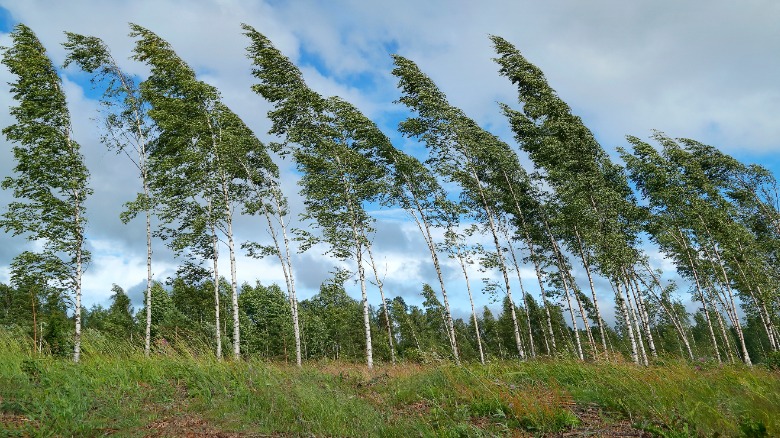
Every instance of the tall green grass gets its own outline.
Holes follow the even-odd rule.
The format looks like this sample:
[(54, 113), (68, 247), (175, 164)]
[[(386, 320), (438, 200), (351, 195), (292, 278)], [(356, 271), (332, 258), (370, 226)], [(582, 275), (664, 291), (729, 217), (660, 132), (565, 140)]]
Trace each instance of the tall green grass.
[(325, 361), (305, 364), (302, 370), (290, 365), (250, 360), (237, 362), (216, 360), (207, 344), (190, 345), (181, 340), (170, 345), (157, 345), (152, 358), (145, 358), (138, 346), (109, 339), (94, 332), (85, 333), (82, 364), (35, 353), (29, 340), (0, 331), (0, 436), (96, 436), (115, 433), (125, 436), (144, 436), (153, 432), (155, 425), (190, 418), (214, 431), (325, 436), (503, 436), (520, 433), (537, 435), (585, 429), (582, 407), (600, 408), (604, 422), (623, 422), (661, 436), (780, 436), (780, 374), (766, 369), (671, 362), (646, 368), (620, 363), (583, 363), (572, 361), (499, 362), (487, 365), (382, 365), (370, 373), (361, 365)]

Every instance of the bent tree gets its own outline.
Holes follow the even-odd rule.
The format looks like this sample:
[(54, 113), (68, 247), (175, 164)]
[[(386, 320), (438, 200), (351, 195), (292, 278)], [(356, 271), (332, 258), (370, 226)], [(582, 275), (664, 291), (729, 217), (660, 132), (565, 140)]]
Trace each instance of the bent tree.
[[(217, 269), (220, 235), (224, 237), (230, 261), (232, 314), (233, 354), (235, 358), (240, 358), (240, 329), (235, 249), (233, 224), (236, 207), (245, 205), (254, 191), (245, 167), (262, 169), (273, 175), (277, 170), (262, 144), (240, 118), (223, 103), (217, 88), (197, 79), (195, 73), (173, 50), (168, 43), (152, 32), (137, 25), (131, 25), (131, 36), (136, 37), (135, 59), (147, 63), (153, 72), (141, 85), (141, 95), (151, 103), (149, 115), (155, 122), (159, 132), (152, 151), (152, 162), (156, 176), (154, 187), (162, 204), (160, 217), (166, 222), (178, 224), (178, 228), (167, 227), (177, 239), (179, 248), (197, 248), (201, 258), (212, 259), (216, 301), (218, 301), (219, 279)], [(221, 348), (218, 340), (217, 346), (218, 356)], [(214, 311), (218, 312), (219, 306), (216, 302)]]
[(245, 205), (244, 212), (252, 215), (261, 214), (265, 217), (267, 224), (267, 230), (274, 245), (262, 245), (256, 242), (246, 242), (241, 246), (248, 250), (248, 256), (255, 258), (261, 258), (267, 256), (276, 256), (280, 263), (285, 280), (292, 321), (296, 352), (296, 366), (302, 366), (301, 340), (298, 303), (295, 284), (289, 228), (290, 223), (288, 203), (279, 183), (278, 171), (273, 174), (251, 166), (247, 163), (243, 163), (253, 194)]
[[(515, 47), (500, 37), (492, 36), (501, 75), (506, 77), (516, 86), (522, 110), (514, 110), (505, 105), (502, 106), (518, 142), (539, 169), (544, 170), (544, 180), (555, 193), (560, 205), (561, 237), (571, 253), (579, 256), (589, 281), (593, 307), (601, 338), (601, 349), (607, 350), (605, 329), (591, 271), (596, 268), (600, 274), (611, 281), (613, 288), (630, 302), (633, 275), (641, 258), (639, 247), (638, 208), (622, 168), (612, 162), (593, 134), (582, 121), (549, 85), (541, 70), (529, 62)], [(642, 339), (635, 339), (630, 325), (628, 333), (632, 346), (632, 356), (637, 358)], [(646, 325), (643, 331), (652, 347), (652, 334)], [(643, 301), (637, 300), (638, 314), (644, 314)], [(627, 309), (624, 315), (629, 322), (629, 314), (633, 309)], [(641, 323), (636, 319), (637, 330)], [(641, 337), (641, 329), (636, 332)]]
[(151, 292), (153, 280), (152, 267), (152, 239), (151, 218), (153, 206), (150, 190), (149, 142), (152, 135), (152, 127), (146, 113), (148, 105), (141, 96), (137, 81), (123, 71), (105, 43), (99, 38), (66, 32), (67, 40), (63, 45), (69, 51), (64, 66), (75, 63), (83, 70), (94, 75), (91, 80), (94, 85), (105, 86), (102, 98), (104, 133), (100, 139), (109, 148), (126, 155), (138, 172), (143, 192), (138, 194), (135, 200), (125, 204), (126, 209), (120, 216), (125, 224), (142, 211), (145, 215), (147, 255), (147, 283), (145, 296), (146, 320), (144, 350), (146, 357), (150, 355), (151, 331)]
[(19, 23), (11, 33), (12, 46), (3, 50), (2, 62), (17, 79), (9, 85), (17, 103), (10, 111), (16, 122), (2, 130), (6, 137), (13, 144), (16, 177), (8, 177), (2, 181), (2, 188), (12, 190), (16, 200), (10, 203), (0, 222), (0, 226), (15, 235), (24, 234), (32, 241), (43, 242), (43, 248), (36, 254), (26, 253), (16, 261), (33, 260), (29, 265), (33, 271), (49, 275), (52, 282), (73, 294), (75, 327), (73, 361), (80, 361), (81, 345), (81, 287), (83, 266), (90, 258), (85, 246), (85, 202), (91, 191), (87, 184), (89, 176), (78, 143), (73, 140), (70, 117), (60, 79), (44, 48), (31, 29)]
[(338, 98), (325, 99), (307, 86), (299, 69), (277, 50), (267, 38), (249, 26), (244, 24), (245, 33), (251, 41), (248, 51), (253, 64), (253, 74), (260, 82), (253, 86), (253, 90), (271, 102), (275, 107), (268, 113), (272, 123), (271, 134), (280, 136), (284, 141), (280, 146), (285, 153), (292, 154), (298, 169), (302, 173), (300, 184), (306, 207), (301, 219), (311, 221), (322, 235), (316, 236), (308, 232), (301, 232), (304, 250), (321, 241), (329, 245), (328, 252), (341, 260), (355, 261), (362, 296), (367, 368), (373, 368), (373, 352), (371, 339), (370, 316), (363, 256), (368, 247), (367, 235), (371, 232), (373, 220), (363, 205), (377, 199), (381, 189), (382, 173), (365, 155), (373, 146), (372, 139), (362, 137), (363, 121), (353, 110), (352, 106)]
[(399, 100), (417, 115), (401, 122), (400, 130), (405, 136), (422, 139), (431, 153), (427, 163), (444, 178), (459, 185), (462, 191), (461, 198), (474, 220), (488, 230), (495, 244), (495, 264), (502, 274), (513, 325), (515, 341), (519, 358), (525, 358), (525, 351), (522, 344), (503, 246), (499, 237), (502, 208), (498, 196), (500, 190), (496, 184), (497, 167), (502, 168), (514, 163), (515, 155), (505, 144), (479, 126), (459, 109), (450, 105), (446, 98), (429, 77), (422, 73), (416, 64), (406, 58), (394, 55), (395, 68), (392, 73), (398, 78), (402, 96)]

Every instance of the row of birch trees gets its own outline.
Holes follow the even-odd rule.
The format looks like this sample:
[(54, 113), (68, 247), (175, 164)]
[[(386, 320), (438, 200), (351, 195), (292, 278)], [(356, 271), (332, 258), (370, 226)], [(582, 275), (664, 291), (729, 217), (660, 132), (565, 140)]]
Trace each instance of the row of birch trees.
[[(586, 126), (548, 84), (542, 72), (505, 39), (492, 36), (499, 73), (517, 87), (517, 105), (500, 104), (514, 135), (513, 144), (491, 133), (456, 107), (412, 60), (394, 54), (393, 69), (408, 117), (399, 124), (399, 134), (426, 147), (424, 159), (405, 152), (354, 105), (336, 96), (322, 96), (306, 84), (301, 70), (252, 27), (243, 24), (250, 67), (255, 80), (252, 91), (273, 105), (268, 113), (273, 141), (266, 144), (224, 102), (218, 89), (202, 80), (165, 40), (146, 28), (130, 24), (134, 60), (150, 68), (146, 79), (127, 74), (100, 38), (66, 32), (66, 63), (89, 73), (101, 97), (102, 141), (138, 171), (140, 191), (120, 215), (125, 224), (140, 214), (145, 218), (147, 257), (144, 352), (152, 350), (153, 240), (166, 243), (181, 260), (178, 276), (200, 282), (209, 279), (213, 293), (216, 355), (222, 358), (221, 320), (229, 318), (233, 358), (241, 358), (241, 308), (235, 255), (242, 250), (254, 257), (275, 257), (283, 274), (297, 364), (302, 362), (302, 337), (293, 261), (296, 252), (325, 248), (326, 253), (353, 269), (337, 272), (337, 279), (354, 278), (361, 288), (361, 315), (366, 365), (373, 368), (373, 315), (378, 315), (391, 362), (395, 362), (401, 322), (392, 319), (394, 301), (386, 290), (374, 245), (378, 209), (402, 208), (419, 229), (436, 275), (435, 286), (422, 289), (427, 302), (438, 303), (451, 359), (459, 364), (461, 355), (451, 300), (454, 283), (469, 296), (474, 335), (481, 362), (486, 362), (473, 288), (482, 283), (483, 291), (502, 296), (512, 328), (516, 358), (557, 355), (563, 350), (556, 316), (565, 314), (570, 328), (566, 337), (577, 359), (610, 359), (616, 355), (603, 314), (605, 288), (612, 289), (619, 331), (630, 347), (631, 360), (645, 365), (659, 356), (654, 328), (661, 319), (671, 326), (685, 356), (695, 359), (687, 311), (647, 255), (647, 248), (658, 248), (690, 285), (690, 300), (701, 306), (715, 360), (752, 362), (743, 328), (745, 317), (759, 321), (768, 351), (780, 350), (778, 323), (780, 303), (780, 216), (776, 180), (761, 166), (746, 165), (708, 145), (655, 133), (653, 145), (633, 136), (619, 153), (625, 166), (615, 163)], [(89, 172), (74, 136), (59, 73), (31, 29), (19, 23), (11, 34), (13, 45), (3, 51), (2, 62), (16, 78), (10, 88), (18, 105), (11, 108), (15, 123), (2, 130), (13, 147), (16, 174), (1, 183), (15, 195), (0, 221), (3, 230), (43, 243), (42, 250), (22, 253), (12, 261), (12, 284), (18, 289), (45, 291), (71, 299), (75, 324), (73, 359), (80, 360), (82, 271), (89, 258), (85, 240)], [(297, 217), (291, 217), (274, 156), (293, 161), (305, 210)], [(236, 241), (233, 223), (241, 215), (257, 217), (258, 241)], [(225, 248), (230, 262), (229, 280), (222, 283), (217, 261)], [(457, 263), (463, 277), (455, 282), (445, 276), (445, 258)], [(482, 280), (469, 276), (476, 262), (482, 271), (499, 274)], [(543, 317), (532, 322), (531, 311), (537, 296)], [(380, 311), (373, 312), (368, 295), (378, 291)], [(533, 270), (535, 281), (521, 278), (525, 269)], [(523, 166), (520, 151), (533, 165)]]

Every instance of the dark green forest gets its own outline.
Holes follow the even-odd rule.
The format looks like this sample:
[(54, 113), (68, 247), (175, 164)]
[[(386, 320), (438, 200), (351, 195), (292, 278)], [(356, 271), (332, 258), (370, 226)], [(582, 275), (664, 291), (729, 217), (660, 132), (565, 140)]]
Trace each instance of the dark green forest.
[[(14, 123), (2, 129), (15, 158), (15, 169), (1, 184), (15, 198), (0, 215), (0, 230), (39, 243), (40, 250), (20, 253), (11, 262), (11, 284), (0, 284), (0, 328), (29, 342), (31, 352), (80, 360), (83, 335), (128, 343), (150, 356), (195, 346), (220, 358), (258, 358), (294, 364), (328, 359), (360, 363), (475, 363), (542, 358), (581, 361), (631, 362), (645, 366), (668, 359), (698, 362), (780, 365), (780, 200), (775, 175), (759, 165), (742, 163), (713, 146), (656, 132), (650, 140), (627, 135), (626, 146), (609, 152), (548, 83), (543, 73), (506, 40), (491, 35), (497, 72), (517, 88), (517, 101), (500, 106), (515, 138), (502, 140), (455, 107), (413, 60), (392, 55), (400, 97), (396, 103), (407, 114), (396, 129), (401, 136), (424, 147), (424, 157), (407, 153), (353, 104), (337, 96), (322, 96), (307, 85), (300, 69), (257, 30), (245, 24), (247, 67), (256, 81), (248, 93), (270, 104), (268, 143), (226, 105), (218, 89), (202, 80), (165, 40), (146, 28), (130, 24), (134, 61), (145, 64), (151, 73), (143, 79), (126, 73), (100, 38), (66, 32), (67, 65), (55, 66), (31, 28), (19, 24), (11, 34), (13, 45), (2, 50), (2, 62), (13, 75)], [(88, 169), (73, 132), (59, 71), (67, 66), (89, 74), (103, 102), (95, 123), (102, 125), (104, 146), (137, 170), (139, 193), (125, 204), (122, 222), (144, 217), (148, 275), (143, 307), (134, 309), (122, 286), (115, 285), (109, 306), (82, 306), (82, 275), (90, 259), (84, 231), (90, 216), (84, 201), (92, 194)], [(418, 288), (424, 304), (412, 306), (385, 289), (376, 251), (377, 211), (403, 208), (420, 231), (437, 279)], [(352, 269), (335, 269), (313, 298), (297, 299), (295, 254), (322, 249)], [(235, 254), (273, 259), (286, 284), (238, 284)], [(305, 210), (293, 219), (277, 162), (293, 162)], [(180, 269), (172, 278), (153, 278), (153, 245), (167, 245), (178, 257)], [(233, 232), (234, 221), (246, 215), (258, 223), (257, 241), (238, 241)], [(669, 282), (647, 254), (655, 248), (673, 263), (682, 283)], [(454, 290), (467, 292), (471, 302), (470, 317), (456, 318), (451, 303)], [(464, 274), (456, 286), (443, 275), (442, 264), (454, 260)], [(496, 296), (499, 311), (474, 306), (473, 293)], [(218, 271), (218, 257), (230, 258), (230, 273)], [(346, 284), (360, 284), (361, 298), (348, 296)], [(534, 282), (520, 280), (523, 268), (535, 272)], [(615, 322), (604, 320), (605, 309), (614, 309)], [(469, 276), (476, 265), (487, 279)]]

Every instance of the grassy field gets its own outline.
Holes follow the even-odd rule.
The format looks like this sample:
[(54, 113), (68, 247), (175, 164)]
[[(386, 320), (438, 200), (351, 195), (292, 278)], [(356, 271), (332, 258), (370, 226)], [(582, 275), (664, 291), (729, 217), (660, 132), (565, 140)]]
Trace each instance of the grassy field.
[(581, 436), (780, 436), (780, 373), (765, 369), (709, 364), (659, 363), (646, 369), (625, 363), (582, 363), (565, 360), (471, 364), (459, 367), (449, 363), (382, 365), (369, 373), (362, 364), (326, 362), (308, 363), (301, 370), (291, 365), (258, 361), (219, 362), (191, 349), (168, 350), (146, 359), (133, 348), (87, 335), (82, 364), (32, 354), (26, 342), (0, 335), (0, 436), (279, 436)]

